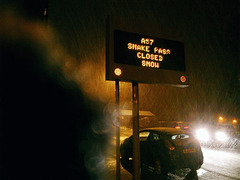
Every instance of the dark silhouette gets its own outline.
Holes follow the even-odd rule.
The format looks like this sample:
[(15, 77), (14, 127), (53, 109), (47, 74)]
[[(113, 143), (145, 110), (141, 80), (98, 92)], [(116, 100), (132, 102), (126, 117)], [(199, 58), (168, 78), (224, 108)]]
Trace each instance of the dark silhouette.
[[(38, 41), (39, 37), (33, 37), (29, 32), (29, 28), (25, 33), (26, 24), (23, 24), (24, 28), (12, 29), (9, 33), (9, 27), (5, 28), (3, 23), (0, 27), (0, 86), (1, 92), (0, 123), (1, 172), (1, 179), (6, 180), (54, 180), (99, 179), (103, 171), (102, 157), (106, 143), (108, 134), (105, 130), (106, 126), (101, 105), (89, 99), (79, 88), (75, 83), (67, 79), (62, 72), (61, 68), (53, 63), (52, 59), (48, 59), (49, 50), (43, 43)], [(17, 23), (20, 19), (16, 19), (13, 23)]]

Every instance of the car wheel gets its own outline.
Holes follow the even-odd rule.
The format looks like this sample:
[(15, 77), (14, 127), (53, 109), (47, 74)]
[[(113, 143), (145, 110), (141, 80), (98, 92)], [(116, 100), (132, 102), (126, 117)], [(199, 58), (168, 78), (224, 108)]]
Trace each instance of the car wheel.
[(169, 179), (167, 177), (168, 175), (166, 174), (168, 174), (164, 167), (162, 165), (160, 161), (158, 159), (155, 163), (155, 173), (154, 173), (157, 180), (164, 180)]
[(141, 169), (141, 174), (142, 180), (166, 180), (167, 174), (162, 165), (161, 166), (161, 162), (157, 160), (157, 161), (154, 162), (154, 167), (146, 165), (147, 164), (142, 164)]
[(161, 175), (162, 173), (162, 167), (160, 161), (156, 161), (155, 164), (155, 172), (157, 175)]
[(184, 179), (185, 180), (198, 180), (198, 178), (197, 171), (195, 169), (191, 169), (191, 170)]

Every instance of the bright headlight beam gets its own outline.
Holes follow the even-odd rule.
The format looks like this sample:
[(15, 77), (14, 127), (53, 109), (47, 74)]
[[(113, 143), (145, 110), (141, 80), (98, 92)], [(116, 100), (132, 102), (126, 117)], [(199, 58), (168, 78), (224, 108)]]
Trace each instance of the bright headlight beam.
[(205, 142), (209, 140), (210, 138), (208, 131), (205, 129), (200, 129), (196, 131), (196, 136), (198, 140), (203, 141)]
[(219, 131), (217, 132), (216, 132), (215, 136), (218, 141), (226, 141), (228, 138), (225, 132)]

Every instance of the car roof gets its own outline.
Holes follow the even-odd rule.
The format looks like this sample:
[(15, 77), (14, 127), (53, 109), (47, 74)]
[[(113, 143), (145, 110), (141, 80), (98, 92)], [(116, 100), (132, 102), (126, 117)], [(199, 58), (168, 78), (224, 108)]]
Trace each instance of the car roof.
[(172, 135), (181, 134), (185, 134), (189, 132), (186, 132), (186, 131), (174, 128), (166, 127), (152, 127), (154, 128), (149, 128), (143, 129), (139, 132), (146, 131), (155, 131), (166, 134)]

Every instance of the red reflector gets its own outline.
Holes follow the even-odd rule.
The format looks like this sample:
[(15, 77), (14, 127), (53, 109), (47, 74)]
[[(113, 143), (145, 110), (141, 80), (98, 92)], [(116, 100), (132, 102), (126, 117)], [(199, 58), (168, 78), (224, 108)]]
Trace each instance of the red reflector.
[(176, 129), (180, 129), (180, 126), (175, 126)]

